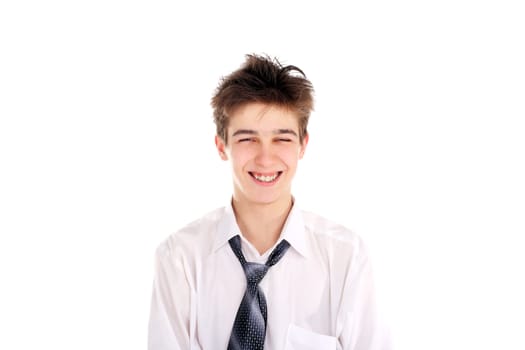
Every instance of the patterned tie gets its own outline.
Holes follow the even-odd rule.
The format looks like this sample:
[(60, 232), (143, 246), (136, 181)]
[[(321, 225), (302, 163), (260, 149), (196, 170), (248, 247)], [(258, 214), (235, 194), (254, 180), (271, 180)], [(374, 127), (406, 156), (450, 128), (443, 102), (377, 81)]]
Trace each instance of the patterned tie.
[(281, 241), (273, 251), (265, 264), (252, 263), (246, 261), (241, 249), (240, 237), (237, 235), (229, 240), (229, 244), (243, 267), (247, 281), (247, 289), (242, 300), (237, 313), (228, 346), (227, 350), (262, 350), (264, 345), (267, 317), (267, 309), (266, 300), (264, 295), (258, 284), (263, 279), (269, 268), (278, 262), (282, 257), (291, 245), (285, 240)]

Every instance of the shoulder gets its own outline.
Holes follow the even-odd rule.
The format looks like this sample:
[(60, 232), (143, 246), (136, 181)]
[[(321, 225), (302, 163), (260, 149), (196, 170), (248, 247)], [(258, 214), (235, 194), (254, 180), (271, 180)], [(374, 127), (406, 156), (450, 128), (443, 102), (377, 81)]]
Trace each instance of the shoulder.
[(316, 244), (319, 249), (337, 254), (342, 253), (343, 256), (352, 257), (367, 255), (366, 250), (367, 250), (362, 237), (352, 230), (341, 224), (318, 214), (305, 210), (301, 210), (305, 226), (306, 232)]
[(318, 238), (343, 243), (353, 243), (355, 244), (361, 241), (361, 238), (353, 231), (347, 227), (323, 216), (306, 210), (301, 210), (306, 229)]
[(159, 245), (156, 253), (158, 257), (163, 257), (183, 254), (184, 255), (193, 254), (210, 249), (213, 243), (218, 223), (224, 214), (225, 208), (221, 207), (207, 213), (201, 217), (187, 224), (164, 239)]

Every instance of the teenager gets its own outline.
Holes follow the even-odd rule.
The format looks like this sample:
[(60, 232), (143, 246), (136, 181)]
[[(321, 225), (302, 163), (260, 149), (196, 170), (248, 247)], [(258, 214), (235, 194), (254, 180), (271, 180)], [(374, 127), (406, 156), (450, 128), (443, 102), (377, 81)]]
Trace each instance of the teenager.
[(300, 209), (299, 202), (290, 191), (298, 163), (305, 153), (309, 137), (307, 130), (308, 120), (313, 107), (313, 87), (302, 71), (294, 66), (285, 66), (267, 56), (249, 55), (243, 65), (221, 81), (212, 99), (216, 129), (215, 143), (220, 158), (232, 165), (233, 194), (226, 206), (213, 211), (176, 232), (160, 245), (156, 254), (156, 269), (149, 329), (149, 350), (210, 349), (304, 349), (387, 350), (389, 346), (381, 327), (376, 309), (370, 261), (362, 241), (357, 235), (342, 226)]

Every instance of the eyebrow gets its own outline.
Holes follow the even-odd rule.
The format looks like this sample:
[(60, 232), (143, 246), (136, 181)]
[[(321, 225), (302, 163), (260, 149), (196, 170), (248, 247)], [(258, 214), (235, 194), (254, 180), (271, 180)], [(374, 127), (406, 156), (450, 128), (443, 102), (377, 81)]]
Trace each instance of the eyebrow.
[(240, 129), (236, 131), (231, 135), (234, 136), (245, 134), (254, 135), (258, 134), (255, 130), (245, 129)]
[[(232, 135), (234, 137), (240, 135), (257, 135), (258, 133), (257, 131), (249, 129), (240, 129), (235, 131)], [(296, 136), (298, 136), (297, 134), (294, 130), (290, 129), (277, 129), (272, 132), (275, 135), (284, 134), (288, 134)]]
[(290, 134), (296, 136), (298, 136), (296, 132), (294, 130), (290, 129), (279, 129), (272, 132), (275, 134)]

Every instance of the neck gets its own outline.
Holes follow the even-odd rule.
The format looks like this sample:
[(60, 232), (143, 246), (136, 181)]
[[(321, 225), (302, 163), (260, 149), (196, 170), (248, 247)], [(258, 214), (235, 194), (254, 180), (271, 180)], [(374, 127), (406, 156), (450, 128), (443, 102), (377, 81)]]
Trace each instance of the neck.
[(245, 201), (234, 197), (232, 202), (238, 226), (246, 239), (262, 254), (272, 247), (278, 240), (283, 228), (285, 222), (292, 206), (292, 199), (291, 195), (281, 200), (267, 204), (262, 204)]

